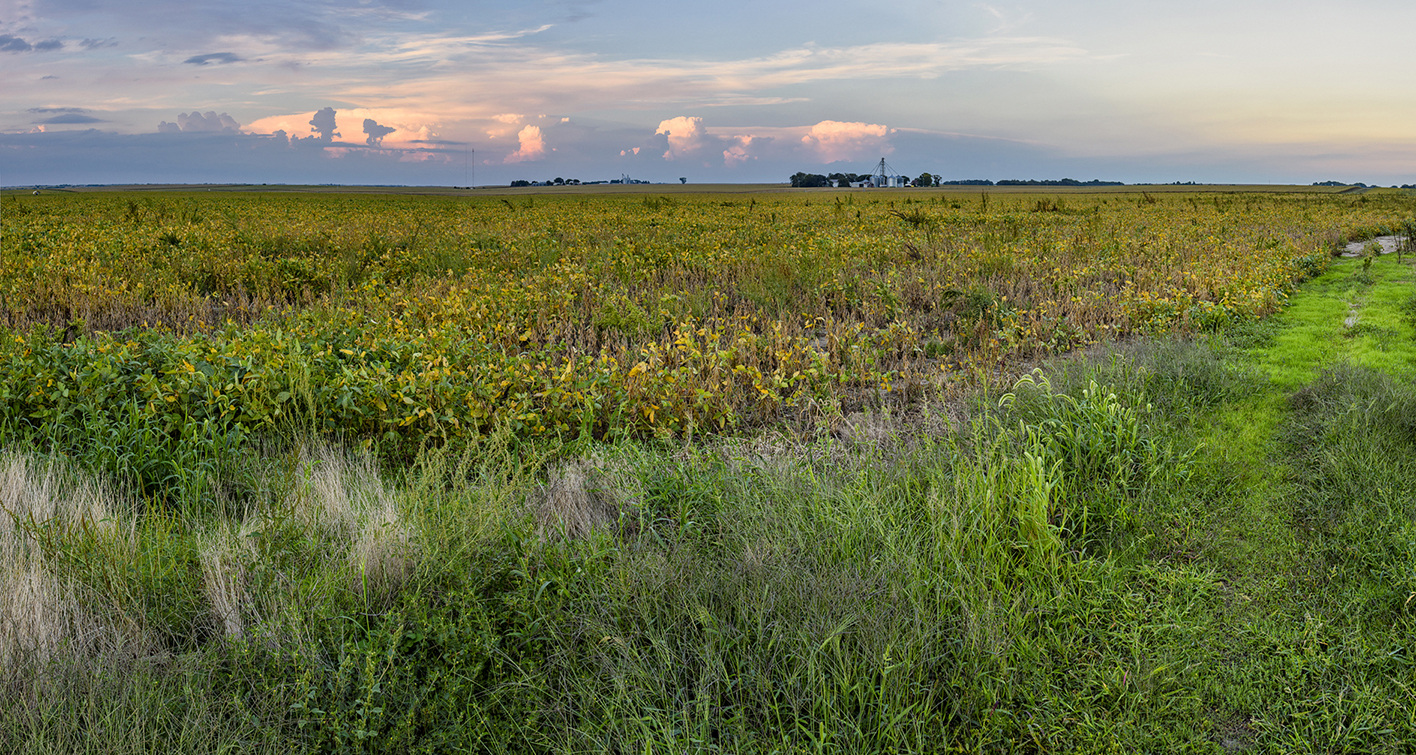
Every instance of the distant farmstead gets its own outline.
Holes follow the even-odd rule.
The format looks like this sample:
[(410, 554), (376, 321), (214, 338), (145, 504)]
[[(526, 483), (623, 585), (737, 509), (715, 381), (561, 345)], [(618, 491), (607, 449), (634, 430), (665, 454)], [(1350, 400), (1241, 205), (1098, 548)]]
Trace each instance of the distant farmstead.
[(930, 178), (929, 183), (922, 182), (923, 176), (917, 180), (900, 174), (892, 168), (881, 158), (871, 174), (837, 173), (826, 175), (799, 172), (790, 177), (791, 186), (801, 188), (827, 187), (844, 188), (902, 188), (912, 186), (922, 186), (937, 185), (937, 177), (927, 174)]

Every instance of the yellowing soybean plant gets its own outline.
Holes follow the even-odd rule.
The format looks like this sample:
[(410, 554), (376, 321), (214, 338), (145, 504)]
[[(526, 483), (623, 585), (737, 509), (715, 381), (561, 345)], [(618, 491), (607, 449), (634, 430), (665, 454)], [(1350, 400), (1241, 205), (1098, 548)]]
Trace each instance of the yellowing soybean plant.
[[(1021, 193), (908, 190), (789, 192), (760, 189), (696, 193), (492, 194), (440, 197), (272, 193), (90, 193), (3, 197), (0, 250), (0, 741), (16, 752), (995, 752), (1396, 752), (1416, 748), (1409, 683), (1416, 640), (1416, 288), (1411, 253), (1416, 199), (1400, 192)], [(1363, 244), (1364, 259), (1334, 260), (1343, 243), (1388, 232), (1405, 237)], [(1046, 357), (1109, 341), (1079, 358)]]
[(78, 194), (7, 199), (0, 277), (0, 407), (5, 435), (53, 437), (155, 427), (173, 439), (197, 433), (234, 440), (285, 424), (365, 443), (440, 444), (506, 427), (519, 436), (606, 438), (731, 430), (787, 417), (817, 417), (925, 393), (953, 376), (1134, 333), (1210, 330), (1276, 312), (1298, 282), (1325, 269), (1337, 242), (1397, 227), (1403, 219), (1401, 197), (1302, 194), (1132, 194), (1052, 195), (859, 191), (809, 194), (534, 195), (464, 198), (286, 194)]

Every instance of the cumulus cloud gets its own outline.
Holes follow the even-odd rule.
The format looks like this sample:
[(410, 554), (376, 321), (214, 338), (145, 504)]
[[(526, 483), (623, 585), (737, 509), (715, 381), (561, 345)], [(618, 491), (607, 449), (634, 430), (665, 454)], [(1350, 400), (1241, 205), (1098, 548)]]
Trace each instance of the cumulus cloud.
[(243, 61), (244, 59), (231, 52), (220, 52), (218, 53), (211, 53), (193, 56), (184, 60), (183, 63), (201, 66), (212, 64), (229, 64)]
[(826, 120), (813, 125), (808, 133), (801, 138), (801, 143), (809, 150), (815, 152), (825, 163), (856, 159), (867, 154), (889, 154), (894, 150), (888, 142), (889, 129), (885, 125)]
[[(438, 141), (438, 117), (427, 113), (391, 108), (350, 108), (337, 111), (339, 118), (362, 125), (367, 146), (389, 149), (406, 149)], [(303, 133), (312, 122), (310, 112), (295, 113), (267, 116), (242, 127), (247, 133), (272, 134), (277, 131), (293, 134)], [(333, 131), (336, 111), (327, 107), (328, 113), (324, 111), (315, 114), (331, 135), (328, 141), (318, 134), (303, 140), (292, 136), (303, 146), (330, 145), (339, 134)], [(377, 136), (372, 143), (367, 140), (370, 135)]]
[[(724, 166), (732, 168), (760, 158), (764, 148), (770, 149), (775, 138), (758, 133), (764, 131), (790, 135), (790, 139), (795, 139), (808, 130), (804, 127), (776, 128), (711, 127), (706, 125), (703, 118), (695, 116), (681, 116), (661, 121), (654, 134), (654, 140), (642, 147), (657, 155), (662, 148), (661, 158), (668, 161), (683, 159), (704, 159), (704, 167), (712, 167), (707, 155), (720, 150)], [(635, 147), (631, 150), (622, 150), (619, 156), (626, 157), (639, 154), (641, 147)]]
[(393, 133), (396, 129), (392, 127), (381, 125), (371, 118), (365, 118), (363, 122), (363, 131), (366, 135), (366, 144), (371, 147), (377, 147), (381, 146), (383, 138), (389, 134)]
[(546, 150), (543, 137), (539, 127), (532, 125), (527, 125), (518, 133), (519, 147), (516, 151), (506, 156), (503, 161), (505, 164), (537, 160), (544, 156)]
[(52, 39), (32, 43), (22, 38), (7, 34), (0, 34), (0, 52), (20, 53), (25, 52), (42, 52), (60, 49), (64, 46), (62, 40)]
[(327, 107), (315, 112), (308, 124), (312, 127), (311, 131), (317, 133), (320, 140), (329, 143), (335, 137), (342, 136), (336, 130), (336, 111), (331, 107)]
[(667, 137), (669, 149), (663, 153), (664, 159), (669, 160), (684, 156), (703, 147), (709, 138), (701, 117), (681, 116), (661, 121), (655, 132), (656, 135), (663, 135)]
[(485, 130), (486, 135), (494, 140), (516, 133), (518, 124), (523, 120), (524, 115), (513, 113), (504, 113), (490, 116), (491, 123)]
[(757, 158), (749, 153), (749, 148), (754, 140), (753, 136), (739, 136), (732, 139), (734, 143), (723, 151), (724, 165), (730, 167), (741, 165), (751, 159)]
[(226, 113), (218, 114), (211, 110), (204, 114), (195, 110), (190, 113), (182, 113), (178, 115), (176, 124), (163, 121), (158, 126), (159, 133), (199, 132), (227, 132), (234, 133), (240, 131), (240, 124)]

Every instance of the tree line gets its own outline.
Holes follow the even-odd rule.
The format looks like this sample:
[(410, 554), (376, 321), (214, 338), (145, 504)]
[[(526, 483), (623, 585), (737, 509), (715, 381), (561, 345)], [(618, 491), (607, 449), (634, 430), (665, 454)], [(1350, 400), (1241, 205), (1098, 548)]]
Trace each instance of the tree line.
[[(1123, 186), (1123, 182), (1098, 180), (1082, 181), (1066, 178), (1056, 180), (1014, 179), (1000, 180), (996, 182), (985, 179), (942, 180), (940, 175), (927, 173), (923, 173), (919, 176), (909, 181), (908, 185), (918, 187), (961, 186)], [(798, 172), (790, 177), (791, 186), (801, 188), (843, 186), (870, 181), (872, 174), (834, 173), (825, 175), (802, 172)]]
[[(791, 186), (804, 188), (819, 187), (846, 186), (856, 183), (870, 181), (873, 174), (833, 173), (827, 175), (798, 172), (790, 177)], [(921, 187), (940, 186), (940, 176), (935, 174), (923, 173), (916, 178), (909, 181), (909, 185)]]

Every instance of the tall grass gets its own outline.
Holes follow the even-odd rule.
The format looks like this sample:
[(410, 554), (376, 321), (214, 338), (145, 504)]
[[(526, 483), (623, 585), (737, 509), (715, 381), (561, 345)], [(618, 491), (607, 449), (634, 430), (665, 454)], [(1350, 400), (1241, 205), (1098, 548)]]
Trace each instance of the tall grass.
[[(494, 437), (475, 455), (430, 454), (402, 484), (390, 488), (366, 458), (326, 449), (291, 450), (271, 462), (265, 503), (179, 531), (137, 517), (132, 509), (81, 515), (131, 539), (159, 541), (184, 581), (146, 579), (127, 586), (127, 601), (195, 605), (185, 630), (159, 633), (176, 666), (150, 671), (164, 679), (181, 678), (183, 663), (220, 664), (196, 708), (221, 727), (262, 726), (251, 747), (279, 742), (319, 750), (388, 751), (412, 747), (501, 746), (520, 751), (764, 750), (933, 751), (941, 741), (999, 743), (1037, 735), (1069, 742), (1063, 711), (1019, 671), (1034, 665), (1073, 677), (1054, 665), (1056, 622), (1090, 637), (1094, 618), (1120, 596), (1094, 586), (1117, 566), (1103, 553), (1090, 555), (1074, 526), (1071, 490), (1092, 489), (1132, 501), (1138, 490), (1177, 479), (1162, 468), (1136, 477), (1132, 467), (1073, 466), (1051, 446), (1056, 436), (1014, 402), (1007, 412), (981, 411), (958, 427), (880, 423), (873, 439), (806, 441), (787, 436), (671, 448), (633, 444), (603, 447), (592, 457), (553, 464), (543, 483), (524, 476), (522, 462)], [(56, 530), (45, 540), (22, 539), (54, 516), (30, 517), (7, 498), (16, 539), (38, 554), (72, 552), (85, 527)], [(116, 653), (116, 638), (56, 666), (30, 665), (13, 683), (26, 690), (59, 673), (83, 678), (77, 658)], [(57, 733), (37, 722), (50, 708), (36, 698), (4, 722), (13, 736), (41, 739)], [(1111, 411), (1140, 399), (1113, 397), (1071, 418), (1099, 437), (1119, 431)], [(1034, 383), (1033, 408), (1092, 406)], [(115, 584), (89, 582), (83, 610), (110, 605)], [(7, 624), (8, 643), (31, 648), (39, 635), (21, 624)], [(1134, 415), (1125, 415), (1116, 441), (1142, 448)], [(1050, 716), (1036, 732), (1014, 712), (1025, 708)], [(1147, 683), (1173, 692), (1178, 682), (1162, 673)], [(42, 483), (17, 460), (27, 490)], [(83, 685), (122, 684), (94, 674)], [(1116, 519), (1117, 538), (1136, 522)], [(1091, 478), (1097, 472), (1114, 476), (1115, 486)]]
[(1171, 545), (1195, 537), (1174, 515), (1244, 491), (1230, 469), (1196, 453), (1200, 427), (1214, 411), (1248, 401), (1265, 383), (1199, 344), (1129, 346), (1052, 365), (931, 422), (888, 416), (857, 417), (839, 437), (765, 433), (750, 438), (601, 444), (575, 457), (526, 456), (510, 431), (482, 438), (473, 450), (429, 449), (413, 467), (388, 475), (370, 456), (315, 444), (270, 450), (248, 505), (174, 524), (103, 489), (82, 471), (27, 455), (5, 459), (4, 579), (46, 585), (50, 624), (5, 621), (6, 677), (0, 736), (26, 751), (185, 751), (434, 752), (463, 750), (525, 752), (1211, 751), (1236, 748), (1370, 751), (1416, 740), (1416, 721), (1401, 717), (1412, 604), (1410, 386), (1370, 375), (1339, 372), (1293, 399), (1291, 451), (1309, 491), (1296, 511), (1321, 570), (1291, 572), (1310, 592), (1303, 602), (1262, 598), (1283, 620), (1251, 617), (1227, 563), (1198, 551), (1178, 558)]

